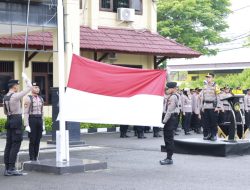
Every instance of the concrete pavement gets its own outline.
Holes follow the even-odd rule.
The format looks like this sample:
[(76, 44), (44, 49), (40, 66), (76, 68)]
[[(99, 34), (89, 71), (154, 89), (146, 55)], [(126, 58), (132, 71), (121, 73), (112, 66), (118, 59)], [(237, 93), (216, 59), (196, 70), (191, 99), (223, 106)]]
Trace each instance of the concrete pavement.
[[(148, 139), (138, 139), (134, 137), (123, 139), (119, 139), (119, 134), (88, 134), (81, 136), (92, 148), (85, 149), (71, 150), (71, 157), (83, 159), (96, 159), (108, 162), (108, 169), (100, 171), (66, 175), (58, 176), (56, 175), (31, 172), (26, 176), (18, 177), (5, 177), (0, 175), (0, 189), (39, 190), (49, 189), (56, 190), (62, 190), (66, 189), (77, 190), (163, 190), (171, 189), (176, 190), (234, 190), (238, 189), (240, 190), (249, 189), (250, 185), (249, 179), (250, 171), (250, 156), (234, 157), (221, 158), (217, 157), (184, 155), (178, 154), (174, 154), (174, 165), (170, 166), (163, 166), (159, 165), (159, 160), (165, 157), (165, 154), (160, 152), (160, 146), (163, 142), (163, 138), (153, 138), (151, 133), (146, 135)], [(54, 152), (41, 152), (40, 159), (56, 157)], [(188, 136), (180, 135), (175, 138), (185, 138)], [(20, 159), (25, 160), (25, 155)], [(1, 166), (1, 172), (3, 171), (3, 167)]]

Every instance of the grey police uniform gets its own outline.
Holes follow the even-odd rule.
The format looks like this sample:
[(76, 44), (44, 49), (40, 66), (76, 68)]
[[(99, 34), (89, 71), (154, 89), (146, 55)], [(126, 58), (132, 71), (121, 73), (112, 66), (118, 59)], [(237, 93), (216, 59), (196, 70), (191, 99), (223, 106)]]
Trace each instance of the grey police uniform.
[(167, 153), (167, 159), (172, 159), (172, 157), (174, 150), (174, 132), (176, 124), (176, 123), (178, 120), (178, 114), (179, 110), (178, 105), (178, 96), (175, 94), (170, 94), (172, 95), (168, 95), (165, 100), (165, 105), (164, 110), (165, 114), (163, 118), (164, 128), (164, 137), (165, 145)]
[(217, 126), (218, 114), (219, 113), (215, 112), (215, 108), (219, 108), (220, 106), (220, 101), (218, 96), (216, 93), (216, 86), (215, 84), (207, 85), (206, 84), (201, 92), (201, 102), (203, 113), (202, 115), (204, 120), (204, 125), (203, 134), (205, 138), (210, 139), (210, 137), (216, 138), (217, 130)]
[[(232, 115), (231, 111), (231, 107), (228, 101), (227, 100), (223, 100), (222, 103), (222, 107), (224, 111), (223, 115), (223, 119), (224, 123), (226, 122), (230, 122), (231, 118), (231, 113)], [(223, 93), (220, 98), (220, 99), (224, 99), (232, 96), (232, 94), (230, 93)]]
[(190, 95), (188, 96), (187, 97), (184, 93), (181, 98), (182, 100), (182, 109), (184, 118), (183, 125), (183, 127), (186, 135), (189, 132), (190, 128), (191, 121), (192, 111), (192, 98)]
[(29, 95), (29, 96), (25, 98), (25, 102), (24, 104), (25, 108), (24, 113), (24, 125), (26, 126), (30, 126), (31, 131), (29, 134), (29, 152), (30, 160), (37, 160), (38, 152), (39, 152), (40, 140), (42, 138), (43, 124), (43, 106), (44, 102), (41, 96), (39, 96)]
[(201, 111), (200, 99), (199, 94), (195, 93), (192, 96), (192, 112), (193, 112), (192, 116), (191, 125), (194, 129), (195, 132), (200, 133), (201, 123), (200, 117)]
[(245, 113), (246, 126), (250, 129), (250, 95), (245, 95), (244, 99)]
[(15, 168), (15, 164), (17, 156), (17, 152), (18, 153), (23, 139), (22, 124), (22, 114), (21, 99), (32, 90), (32, 86), (30, 82), (26, 82), (27, 88), (20, 92), (15, 93), (13, 92), (9, 92), (5, 95), (4, 100), (4, 111), (7, 116), (7, 121), (6, 125), (7, 133), (6, 144), (4, 154), (4, 161), (6, 169), (7, 170), (14, 170)]

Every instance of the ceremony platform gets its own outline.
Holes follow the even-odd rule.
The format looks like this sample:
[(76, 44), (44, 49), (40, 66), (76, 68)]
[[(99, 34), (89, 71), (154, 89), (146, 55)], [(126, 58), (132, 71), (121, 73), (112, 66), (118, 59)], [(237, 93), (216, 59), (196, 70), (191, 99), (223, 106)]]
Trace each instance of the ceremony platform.
[[(250, 144), (249, 140), (240, 140), (233, 142), (227, 142), (223, 139), (218, 139), (218, 140), (213, 142), (213, 141), (204, 140), (200, 138), (190, 138), (188, 139), (182, 139), (174, 140), (175, 146), (175, 153), (185, 154), (200, 155), (205, 155), (222, 157), (233, 156), (250, 155)], [(161, 150), (162, 152), (166, 152), (166, 150), (165, 145), (161, 145)]]

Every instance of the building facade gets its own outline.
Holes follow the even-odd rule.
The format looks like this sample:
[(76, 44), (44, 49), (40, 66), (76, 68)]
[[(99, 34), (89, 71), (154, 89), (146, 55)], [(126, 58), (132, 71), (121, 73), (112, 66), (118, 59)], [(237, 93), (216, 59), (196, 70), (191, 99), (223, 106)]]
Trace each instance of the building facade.
[[(183, 58), (200, 57), (199, 53), (192, 50), (171, 40), (164, 38), (157, 33), (157, 2), (152, 0), (64, 0), (65, 42), (65, 71), (66, 81), (70, 69), (72, 52), (76, 54), (95, 60), (117, 65), (137, 68), (150, 69), (156, 69), (159, 64), (163, 61), (170, 58)], [(9, 35), (7, 31), (0, 36), (0, 75), (3, 76), (1, 90), (2, 95), (6, 92), (6, 80), (12, 78), (21, 79), (23, 64), (25, 64), (24, 72), (33, 80), (41, 84), (41, 94), (44, 98), (46, 103), (45, 112), (46, 116), (51, 116), (51, 100), (50, 87), (58, 87), (58, 69), (57, 54), (57, 32), (55, 27), (56, 19), (53, 15), (48, 20), (36, 25), (29, 26), (29, 31), (27, 43), (28, 49), (25, 57), (23, 52), (25, 43), (25, 26), (20, 30)], [(50, 10), (56, 8), (56, 1), (41, 1), (42, 5), (48, 5)], [(30, 7), (34, 14), (35, 8)], [(0, 117), (2, 114), (2, 108), (0, 108)], [(47, 15), (52, 15), (50, 13), (45, 11)], [(52, 22), (52, 25), (46, 24)]]

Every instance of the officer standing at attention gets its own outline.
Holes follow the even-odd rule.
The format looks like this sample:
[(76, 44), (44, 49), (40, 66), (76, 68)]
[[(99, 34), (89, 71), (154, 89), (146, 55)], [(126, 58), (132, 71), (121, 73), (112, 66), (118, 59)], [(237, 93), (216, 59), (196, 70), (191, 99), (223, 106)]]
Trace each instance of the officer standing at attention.
[(177, 89), (177, 83), (175, 82), (168, 82), (167, 85), (168, 90), (168, 94), (169, 94), (165, 100), (164, 108), (163, 109), (163, 114), (165, 111), (165, 114), (163, 118), (164, 130), (164, 137), (165, 145), (167, 153), (167, 158), (164, 158), (166, 159), (160, 161), (160, 164), (163, 165), (169, 165), (173, 164), (172, 156), (174, 151), (174, 133), (177, 121), (178, 121), (178, 96), (176, 95)]
[(220, 109), (220, 103), (221, 103), (218, 96), (219, 91), (217, 86), (215, 82), (213, 82), (214, 77), (214, 73), (208, 73), (206, 76), (206, 82), (204, 87), (202, 91), (201, 92), (201, 101), (204, 119), (204, 130), (203, 132), (204, 138), (202, 139), (207, 140), (216, 141), (217, 139), (217, 129), (218, 113)]
[(247, 93), (244, 98), (245, 113), (245, 117), (246, 125), (250, 130), (250, 89), (247, 89)]
[(32, 86), (30, 81), (25, 74), (21, 74), (27, 86), (23, 91), (19, 92), (19, 81), (17, 80), (10, 80), (8, 83), (9, 91), (4, 97), (4, 112), (7, 116), (7, 121), (5, 126), (7, 131), (6, 146), (5, 145), (4, 158), (5, 168), (4, 175), (7, 176), (19, 176), (23, 174), (19, 172), (15, 169), (15, 164), (17, 156), (18, 153), (23, 139), (22, 124), (22, 113), (21, 102), (22, 98), (32, 90)]
[(43, 130), (45, 133), (45, 128), (43, 118), (43, 109), (44, 101), (43, 99), (40, 95), (39, 97), (40, 89), (38, 85), (36, 82), (32, 83), (33, 88), (32, 90), (32, 94), (28, 96), (25, 98), (24, 107), (25, 107), (24, 112), (24, 125), (26, 126), (25, 130), (28, 132), (29, 142), (29, 152), (30, 160), (33, 161), (37, 161), (38, 153), (39, 153), (40, 139), (41, 141)]

